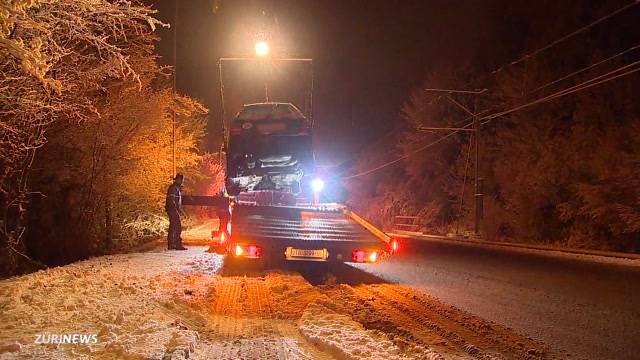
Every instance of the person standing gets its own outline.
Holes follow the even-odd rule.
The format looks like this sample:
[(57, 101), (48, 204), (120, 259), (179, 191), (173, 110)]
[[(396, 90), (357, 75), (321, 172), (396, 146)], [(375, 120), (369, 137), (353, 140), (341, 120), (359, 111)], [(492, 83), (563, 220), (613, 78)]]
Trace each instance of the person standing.
[(184, 178), (182, 174), (178, 173), (175, 177), (173, 183), (168, 187), (165, 204), (165, 209), (169, 217), (168, 244), (168, 250), (187, 250), (182, 244), (181, 233), (182, 227), (181, 229), (182, 198), (180, 190)]

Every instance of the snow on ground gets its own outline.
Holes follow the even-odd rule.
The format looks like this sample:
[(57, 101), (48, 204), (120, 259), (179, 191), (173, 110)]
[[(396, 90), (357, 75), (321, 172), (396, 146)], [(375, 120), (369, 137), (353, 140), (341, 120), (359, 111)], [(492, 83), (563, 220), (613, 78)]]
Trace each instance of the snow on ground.
[[(165, 357), (179, 358), (193, 351), (198, 341), (198, 333), (185, 327), (176, 313), (176, 292), (183, 291), (181, 296), (192, 295), (192, 291), (177, 286), (168, 286), (168, 277), (174, 280), (187, 279), (192, 273), (211, 274), (217, 272), (222, 263), (221, 257), (203, 252), (205, 248), (196, 248), (189, 251), (140, 253), (100, 257), (62, 267), (53, 268), (0, 282), (0, 358), (74, 359), (79, 358), (112, 358), (116, 357), (161, 359)], [(97, 335), (97, 342), (86, 344), (58, 344), (57, 336), (74, 334)], [(215, 277), (202, 277), (193, 289), (205, 289), (208, 282), (215, 281)], [(170, 284), (183, 284), (172, 280)]]
[[(299, 322), (299, 328), (303, 335), (313, 343), (342, 359), (377, 359), (400, 360), (409, 358), (401, 354), (400, 349), (379, 332), (365, 329), (361, 324), (353, 320), (350, 316), (337, 313), (320, 303), (316, 302), (308, 305)], [(428, 350), (424, 349), (424, 353), (430, 353), (429, 359), (442, 359), (439, 355)]]
[(528, 354), (534, 345), (504, 329), (471, 317), (455, 309), (436, 302), (410, 289), (393, 284), (349, 285), (340, 283), (339, 276), (327, 276), (324, 284), (315, 286), (299, 273), (288, 271), (250, 272), (223, 263), (223, 257), (206, 252), (206, 247), (195, 246), (186, 251), (160, 251), (106, 256), (0, 281), (0, 359), (305, 359), (448, 359), (493, 358), (492, 353), (517, 355), (497, 358), (539, 358)]
[(212, 231), (217, 231), (219, 225), (219, 221), (216, 217), (215, 219), (210, 219), (201, 223), (192, 226), (188, 228), (183, 230), (181, 236), (185, 244), (194, 244), (208, 245), (212, 238)]
[[(298, 276), (277, 273), (257, 278), (221, 276), (224, 257), (206, 252), (206, 247), (192, 247), (186, 251), (163, 251), (107, 256), (0, 281), (0, 359), (265, 359), (331, 359), (306, 341), (298, 330), (295, 321), (303, 311), (307, 301), (294, 301), (309, 296), (309, 302), (318, 296), (311, 285)], [(271, 311), (270, 289), (283, 306), (279, 311)]]

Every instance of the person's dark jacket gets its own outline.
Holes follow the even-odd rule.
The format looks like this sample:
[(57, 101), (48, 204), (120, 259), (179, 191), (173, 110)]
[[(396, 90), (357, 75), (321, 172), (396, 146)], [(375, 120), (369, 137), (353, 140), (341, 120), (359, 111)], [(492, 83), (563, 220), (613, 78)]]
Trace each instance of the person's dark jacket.
[(165, 204), (165, 210), (168, 212), (180, 212), (181, 208), (182, 202), (181, 194), (179, 186), (174, 183), (168, 187)]

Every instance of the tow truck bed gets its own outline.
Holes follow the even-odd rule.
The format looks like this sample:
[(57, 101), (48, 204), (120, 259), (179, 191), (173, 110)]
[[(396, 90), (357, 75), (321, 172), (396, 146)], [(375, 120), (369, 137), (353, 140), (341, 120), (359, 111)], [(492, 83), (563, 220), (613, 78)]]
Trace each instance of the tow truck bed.
[(231, 221), (232, 226), (230, 246), (232, 255), (235, 246), (247, 247), (252, 246), (260, 248), (260, 256), (274, 260), (337, 261), (354, 261), (358, 255), (366, 262), (374, 251), (373, 261), (389, 249), (389, 237), (342, 206), (326, 207), (282, 206), (257, 206), (240, 204), (234, 209)]

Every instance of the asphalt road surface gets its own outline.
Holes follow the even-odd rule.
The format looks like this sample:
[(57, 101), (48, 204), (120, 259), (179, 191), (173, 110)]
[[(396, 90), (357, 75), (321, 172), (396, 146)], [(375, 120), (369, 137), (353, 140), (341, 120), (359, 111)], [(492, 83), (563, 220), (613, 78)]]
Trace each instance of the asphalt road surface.
[(607, 263), (587, 260), (578, 256), (558, 256), (544, 255), (536, 251), (519, 251), (493, 246), (479, 246), (439, 241), (405, 239), (399, 255), (384, 262), (372, 265), (356, 265), (361, 269), (393, 283), (406, 284), (461, 309), (485, 319), (508, 327), (524, 335), (546, 343), (563, 358), (584, 359), (640, 359), (640, 266), (629, 261)]

